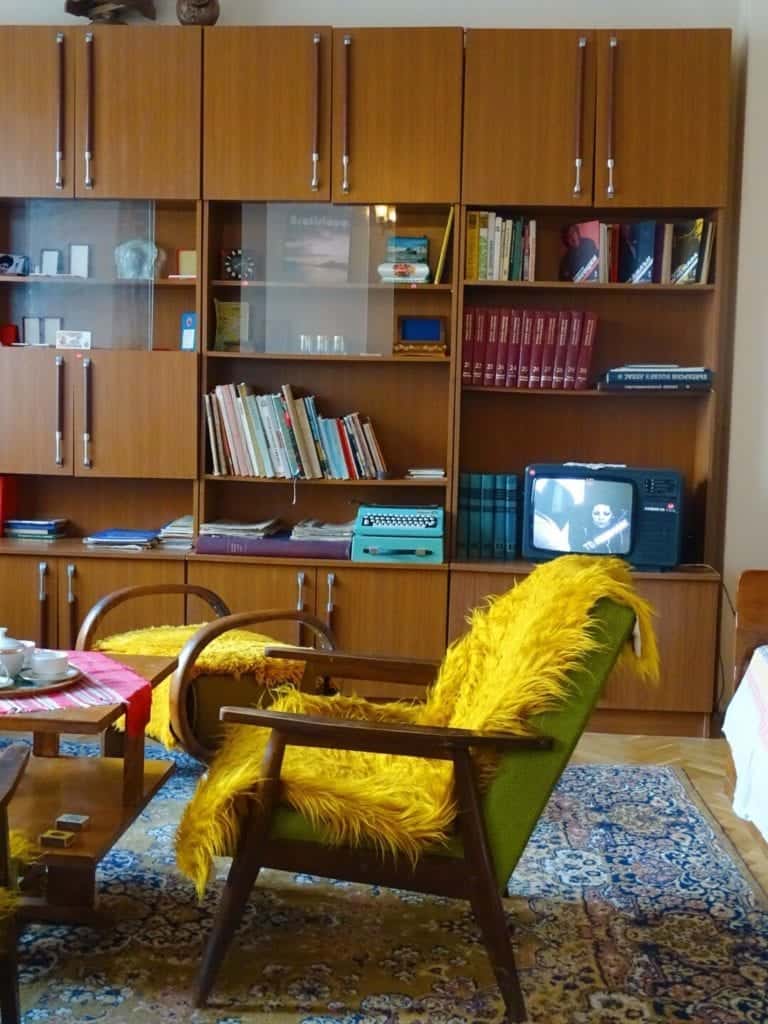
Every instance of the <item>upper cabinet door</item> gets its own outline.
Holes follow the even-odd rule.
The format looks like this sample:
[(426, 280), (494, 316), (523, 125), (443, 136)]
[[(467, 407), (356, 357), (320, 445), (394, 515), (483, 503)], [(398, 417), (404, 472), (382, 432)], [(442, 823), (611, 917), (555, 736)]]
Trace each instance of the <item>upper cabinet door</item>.
[(73, 46), (77, 38), (71, 31), (47, 27), (13, 27), (0, 28), (0, 62), (6, 75), (0, 126), (2, 157), (0, 161), (0, 195), (8, 197), (39, 197), (72, 196), (74, 192), (74, 159), (73, 136), (74, 83)]
[(595, 33), (570, 30), (471, 30), (467, 34), (465, 81), (464, 124), (463, 202), (470, 204), (501, 204), (592, 205), (592, 188), (595, 87)]
[(76, 117), (76, 196), (86, 198), (194, 199), (200, 196), (200, 160), (202, 29), (194, 27), (94, 27), (72, 34), (76, 50), (77, 112)]
[(205, 29), (204, 150), (204, 196), (209, 199), (296, 200), (330, 200), (331, 29), (327, 28), (296, 27), (216, 28)]
[(623, 206), (718, 207), (727, 203), (727, 162), (729, 133), (731, 32), (726, 29), (687, 29), (683, 30), (619, 30), (598, 32), (595, 204)]
[(333, 200), (337, 202), (366, 203), (454, 203), (459, 199), (463, 49), (463, 32), (458, 28), (334, 29)]

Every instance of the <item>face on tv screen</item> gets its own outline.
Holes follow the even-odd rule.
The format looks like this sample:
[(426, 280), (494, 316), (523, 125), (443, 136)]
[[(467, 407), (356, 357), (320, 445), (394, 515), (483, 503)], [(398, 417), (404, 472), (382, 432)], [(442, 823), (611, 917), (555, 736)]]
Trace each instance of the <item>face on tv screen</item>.
[(633, 494), (633, 487), (631, 483), (590, 479), (539, 477), (534, 482), (532, 499), (533, 529), (533, 545), (541, 550), (562, 553), (571, 552), (625, 555), (630, 552)]

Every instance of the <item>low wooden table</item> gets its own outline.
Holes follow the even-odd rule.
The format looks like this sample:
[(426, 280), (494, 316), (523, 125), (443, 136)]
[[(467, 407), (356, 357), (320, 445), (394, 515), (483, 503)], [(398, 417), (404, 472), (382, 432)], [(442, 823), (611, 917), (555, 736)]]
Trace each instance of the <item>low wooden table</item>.
[[(9, 827), (20, 829), (32, 839), (54, 826), (57, 816), (66, 812), (90, 815), (90, 823), (70, 848), (46, 849), (40, 863), (45, 867), (45, 897), (22, 897), (18, 915), (25, 920), (93, 923), (100, 919), (95, 907), (95, 874), (97, 865), (137, 817), (175, 768), (169, 761), (144, 760), (144, 735), (122, 738), (122, 757), (59, 757), (59, 735), (101, 735), (103, 753), (110, 753), (112, 724), (126, 712), (124, 704), (87, 707), (0, 716), (0, 732), (33, 732), (33, 755), (9, 807)], [(145, 656), (122, 656), (117, 659), (156, 686), (174, 670), (177, 659)]]

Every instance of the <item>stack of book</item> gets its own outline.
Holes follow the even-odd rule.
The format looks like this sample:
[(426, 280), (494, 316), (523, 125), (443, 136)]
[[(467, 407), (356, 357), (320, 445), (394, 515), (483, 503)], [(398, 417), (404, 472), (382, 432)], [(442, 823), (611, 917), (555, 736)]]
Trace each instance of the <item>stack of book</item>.
[(166, 524), (161, 529), (159, 533), (158, 546), (163, 549), (184, 551), (191, 550), (193, 543), (193, 515), (184, 515)]
[(561, 280), (577, 282), (687, 284), (709, 282), (716, 224), (701, 217), (689, 220), (667, 222), (645, 221), (618, 224), (593, 221), (572, 224), (563, 229), (559, 276)]
[(314, 396), (295, 399), (290, 385), (283, 385), (278, 394), (257, 395), (248, 384), (217, 385), (212, 393), (204, 396), (205, 409), (214, 475), (293, 479), (374, 479), (386, 476), (387, 467), (371, 421), (355, 412), (336, 419), (318, 415)]
[(351, 543), (351, 524), (323, 524), (315, 520), (305, 522), (294, 528), (299, 530), (299, 536), (294, 536), (275, 518), (258, 523), (245, 524), (222, 521), (202, 524), (196, 544), (196, 551), (200, 554), (225, 554), (259, 557), (345, 559), (349, 558)]
[(430, 271), (428, 260), (428, 238), (424, 236), (392, 236), (387, 239), (386, 260), (377, 267), (381, 283), (425, 283), (429, 281)]
[(516, 558), (518, 551), (518, 528), (517, 511), (518, 477), (511, 474), (463, 473), (459, 474), (458, 516), (457, 525), (457, 559), (475, 561), (488, 559), (509, 561)]
[(441, 467), (410, 467), (405, 474), (406, 479), (420, 480), (437, 479), (444, 479), (446, 475), (445, 469)]
[(593, 312), (573, 311), (554, 312), (493, 307), (489, 308), (465, 307), (464, 314), (462, 352), (462, 382), (464, 386), (504, 388), (584, 390), (588, 387), (598, 318)]
[(465, 276), (467, 280), (535, 281), (536, 244), (536, 220), (523, 217), (506, 218), (492, 211), (469, 211), (467, 215), (467, 239)]
[(116, 528), (109, 528), (92, 534), (82, 539), (84, 545), (94, 548), (107, 548), (127, 550), (148, 550), (157, 546), (159, 530), (140, 530)]
[(599, 390), (618, 391), (642, 390), (681, 391), (711, 391), (713, 381), (713, 371), (706, 367), (689, 367), (676, 364), (626, 364), (608, 370), (597, 384)]
[(42, 541), (54, 540), (66, 536), (68, 522), (67, 518), (53, 518), (49, 519), (6, 519), (3, 524), (3, 535), (9, 538)]

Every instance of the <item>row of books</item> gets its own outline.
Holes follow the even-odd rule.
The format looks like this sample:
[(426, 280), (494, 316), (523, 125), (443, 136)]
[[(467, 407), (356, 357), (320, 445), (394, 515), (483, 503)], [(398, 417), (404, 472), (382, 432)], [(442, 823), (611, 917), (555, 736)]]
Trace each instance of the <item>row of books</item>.
[(217, 385), (212, 393), (204, 396), (205, 410), (214, 474), (289, 479), (375, 479), (386, 475), (387, 467), (371, 421), (356, 412), (337, 418), (322, 417), (317, 411), (315, 396), (295, 398), (290, 385), (282, 385), (280, 393), (257, 395), (248, 384)]
[(507, 218), (492, 211), (470, 211), (467, 215), (467, 233), (465, 276), (467, 280), (535, 281), (536, 241), (536, 221), (522, 216)]
[(641, 390), (688, 391), (708, 391), (712, 389), (714, 375), (711, 369), (704, 367), (689, 367), (676, 364), (626, 364), (606, 371), (597, 385), (599, 390), (622, 391)]
[(570, 225), (563, 230), (559, 276), (561, 280), (574, 282), (597, 281), (603, 282), (681, 284), (706, 283), (709, 279), (716, 223), (699, 218), (670, 222), (643, 221), (617, 224), (594, 220)]
[(497, 307), (465, 307), (464, 314), (462, 353), (462, 383), (466, 386), (505, 388), (582, 390), (588, 386), (598, 318), (593, 312), (525, 310)]
[(518, 477), (511, 474), (465, 473), (459, 473), (459, 487), (456, 552), (458, 560), (489, 560), (513, 561), (518, 555)]

